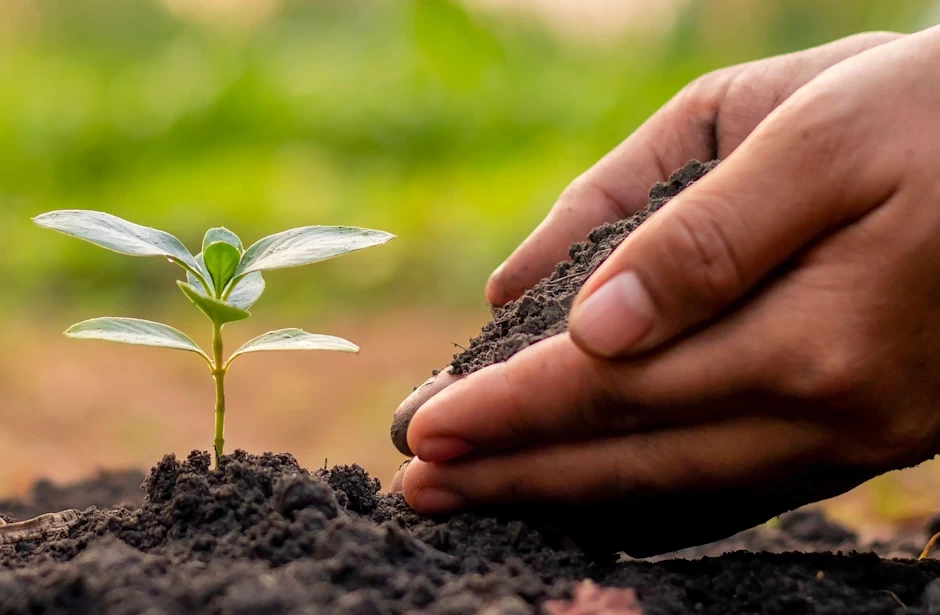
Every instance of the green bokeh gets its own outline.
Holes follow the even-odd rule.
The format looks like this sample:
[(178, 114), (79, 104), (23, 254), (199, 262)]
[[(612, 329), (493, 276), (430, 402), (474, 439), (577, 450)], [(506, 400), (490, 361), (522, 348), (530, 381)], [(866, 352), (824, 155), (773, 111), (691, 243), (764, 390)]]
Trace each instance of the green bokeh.
[(239, 233), (247, 244), (269, 233), (307, 224), (361, 225), (391, 232), (399, 237), (388, 245), (309, 268), (271, 274), (264, 309), (315, 308), (333, 304), (377, 310), (390, 302), (414, 302), (453, 307), (481, 304), (485, 277), (542, 217), (564, 186), (625, 137), (688, 81), (717, 67), (818, 44), (858, 31), (880, 29), (911, 31), (930, 24), (931, 1), (690, 1), (671, 30), (663, 36), (624, 35), (622, 42), (605, 46), (566, 41), (532, 23), (472, 13), (445, 0), (282, 2), (275, 13), (249, 27), (232, 28), (176, 16), (155, 0), (0, 0), (6, 26), (0, 26), (0, 306), (52, 311), (67, 303), (70, 313), (111, 305), (112, 311), (181, 300), (171, 280), (179, 273), (165, 263), (122, 257), (30, 225), (29, 217), (56, 208), (100, 209), (176, 234), (195, 252), (207, 228), (223, 225)]

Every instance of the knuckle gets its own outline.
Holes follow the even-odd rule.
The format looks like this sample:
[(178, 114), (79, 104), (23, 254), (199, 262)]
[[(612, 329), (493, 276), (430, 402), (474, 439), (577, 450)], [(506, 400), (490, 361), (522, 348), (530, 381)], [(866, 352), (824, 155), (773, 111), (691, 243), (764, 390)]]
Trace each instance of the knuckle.
[(501, 422), (501, 431), (505, 437), (514, 442), (526, 442), (533, 437), (519, 419), (523, 413), (519, 411), (529, 403), (529, 381), (520, 363), (515, 356), (502, 364), (493, 367), (497, 372), (499, 379), (499, 385), (502, 389), (501, 399), (505, 400), (505, 406), (498, 415)]
[(710, 72), (700, 76), (689, 83), (679, 91), (675, 98), (676, 103), (686, 112), (686, 116), (695, 118), (707, 116), (712, 117), (716, 111), (718, 102), (724, 97), (725, 93), (732, 82), (737, 70), (732, 67)]
[[(665, 246), (678, 271), (682, 272), (690, 284), (698, 302), (706, 304), (710, 308), (721, 307), (735, 299), (745, 286), (743, 270), (726, 226), (733, 217), (726, 215), (731, 207), (715, 205), (721, 201), (711, 199), (711, 204), (700, 203), (673, 211), (671, 241)], [(715, 212), (722, 209), (721, 215)]]
[(802, 347), (791, 354), (794, 369), (788, 370), (790, 375), (786, 383), (786, 393), (799, 399), (836, 402), (851, 398), (876, 375), (877, 367), (871, 357), (857, 337), (834, 335), (830, 335), (816, 342), (802, 343)]
[(867, 134), (862, 130), (857, 130), (860, 106), (867, 97), (861, 95), (856, 97), (845, 96), (843, 85), (833, 78), (811, 82), (793, 93), (761, 126), (766, 140), (780, 142), (780, 147), (804, 154), (802, 168), (818, 173), (820, 161), (837, 161), (837, 154), (853, 151)]
[(653, 435), (639, 434), (631, 440), (631, 454), (618, 459), (610, 479), (609, 489), (616, 493), (626, 494), (630, 493), (665, 494), (675, 491), (683, 482), (696, 484), (700, 481), (706, 482), (707, 477), (700, 463), (695, 462), (691, 457), (683, 452), (685, 448), (665, 447), (661, 440)]
[(615, 198), (596, 181), (593, 174), (593, 170), (589, 169), (573, 180), (562, 192), (558, 199), (554, 208), (555, 212), (559, 210), (577, 209), (579, 205), (588, 202), (598, 202), (603, 204), (603, 209), (611, 220), (627, 217), (631, 213), (619, 200)]
[(903, 33), (887, 30), (877, 30), (853, 34), (848, 36), (844, 40), (858, 45), (859, 52), (863, 50), (896, 40), (905, 36)]

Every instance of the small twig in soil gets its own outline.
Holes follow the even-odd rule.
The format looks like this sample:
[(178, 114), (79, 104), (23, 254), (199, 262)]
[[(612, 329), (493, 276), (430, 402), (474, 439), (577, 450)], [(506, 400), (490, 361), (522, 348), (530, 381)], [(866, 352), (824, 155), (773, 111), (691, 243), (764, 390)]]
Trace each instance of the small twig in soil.
[(936, 544), (939, 539), (940, 541), (940, 532), (936, 533), (938, 534), (933, 535), (927, 543), (922, 552), (919, 558), (921, 560), (927, 559), (931, 551)]
[(464, 351), (465, 353), (467, 350), (468, 349), (464, 347), (459, 344), (455, 343), (456, 342), (451, 342), (454, 346)]
[(906, 610), (908, 609), (907, 605), (893, 592), (889, 590), (877, 590), (880, 592), (885, 593), (891, 596), (897, 603), (901, 607)]
[(550, 280), (549, 283), (554, 283), (566, 281), (579, 275), (578, 273), (574, 273), (552, 280)]
[(20, 542), (41, 540), (47, 537), (66, 533), (80, 516), (80, 511), (72, 509), (56, 513), (48, 513), (25, 521), (5, 524), (0, 529), (0, 545), (13, 544)]

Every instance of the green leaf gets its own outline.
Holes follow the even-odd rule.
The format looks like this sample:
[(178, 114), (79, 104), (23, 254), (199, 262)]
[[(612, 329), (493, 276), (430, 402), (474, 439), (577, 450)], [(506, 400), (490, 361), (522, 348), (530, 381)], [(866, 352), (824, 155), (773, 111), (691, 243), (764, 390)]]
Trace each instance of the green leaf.
[(142, 226), (103, 212), (83, 210), (58, 210), (35, 216), (32, 220), (40, 227), (51, 229), (89, 242), (122, 254), (134, 256), (162, 256), (180, 264), (189, 269), (198, 270), (198, 266), (195, 260), (179, 239), (168, 233), (149, 227)]
[(322, 261), (390, 241), (395, 236), (385, 232), (355, 227), (331, 226), (309, 226), (288, 230), (262, 239), (245, 250), (235, 274), (236, 278), (255, 271), (269, 270), (299, 266)]
[(239, 281), (237, 283), (227, 299), (228, 303), (245, 310), (250, 309), (262, 295), (265, 289), (266, 284), (261, 272), (259, 271), (250, 273)]
[(169, 348), (194, 352), (201, 355), (208, 361), (209, 357), (191, 338), (173, 327), (151, 321), (129, 318), (104, 317), (87, 320), (71, 326), (65, 333), (68, 337), (80, 339), (93, 339), (127, 344)]
[(232, 244), (222, 241), (210, 243), (203, 253), (203, 260), (215, 286), (215, 297), (221, 298), (224, 290), (231, 280), (238, 265), (241, 255), (238, 249)]
[(249, 318), (251, 314), (246, 310), (237, 307), (227, 302), (207, 296), (188, 283), (179, 280), (177, 283), (186, 296), (205, 314), (215, 323), (220, 325)]
[(223, 227), (209, 229), (204, 237), (202, 247), (203, 253), (211, 243), (222, 241), (230, 244), (237, 248), (240, 254), (244, 251), (243, 245), (239, 237), (233, 232)]
[[(266, 284), (261, 272), (253, 272), (244, 277), (236, 283), (225, 301), (244, 310), (250, 309), (260, 298), (265, 290)], [(212, 293), (206, 291), (199, 279), (187, 272), (187, 282), (202, 294), (208, 297), (212, 297)], [(194, 257), (207, 278), (211, 277), (205, 265), (202, 253)]]
[(288, 350), (325, 350), (358, 353), (359, 347), (345, 339), (327, 335), (311, 334), (300, 329), (290, 328), (269, 332), (248, 341), (232, 354), (228, 361), (229, 365), (236, 357), (253, 352)]

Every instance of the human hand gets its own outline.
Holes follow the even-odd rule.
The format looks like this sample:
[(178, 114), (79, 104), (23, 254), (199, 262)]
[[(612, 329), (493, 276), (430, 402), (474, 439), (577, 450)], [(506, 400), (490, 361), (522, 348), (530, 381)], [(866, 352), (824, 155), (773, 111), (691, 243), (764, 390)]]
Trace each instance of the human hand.
[[(452, 512), (469, 506), (543, 502), (574, 504), (643, 501), (648, 516), (671, 510), (656, 503), (698, 496), (696, 515), (710, 507), (721, 508), (721, 533), (727, 534), (801, 504), (834, 495), (884, 471), (918, 463), (940, 452), (940, 415), (934, 407), (940, 375), (931, 353), (940, 345), (940, 276), (939, 139), (940, 87), (925, 78), (940, 59), (940, 31), (936, 28), (880, 45), (842, 61), (798, 89), (747, 134), (721, 164), (634, 231), (584, 286), (569, 316), (570, 334), (558, 335), (458, 381), (422, 401), (407, 430), (408, 447), (419, 454), (401, 478), (405, 499), (420, 513)], [(698, 543), (715, 529), (687, 525), (678, 536), (642, 536), (644, 553)]]
[[(492, 275), (487, 285), (486, 296), (491, 305), (498, 306), (517, 298), (537, 281), (551, 273), (556, 263), (565, 260), (569, 246), (600, 224), (628, 217), (646, 204), (649, 187), (668, 178), (668, 174), (691, 159), (707, 160), (725, 157), (737, 148), (763, 119), (798, 89), (837, 62), (902, 36), (894, 33), (872, 32), (852, 36), (812, 49), (726, 68), (704, 76), (689, 84), (624, 142), (568, 186), (545, 219), (508, 259)], [(404, 455), (412, 456), (406, 436), (411, 417), (425, 401), (457, 380), (447, 369), (420, 385), (400, 406), (394, 416), (391, 432), (393, 443)]]

